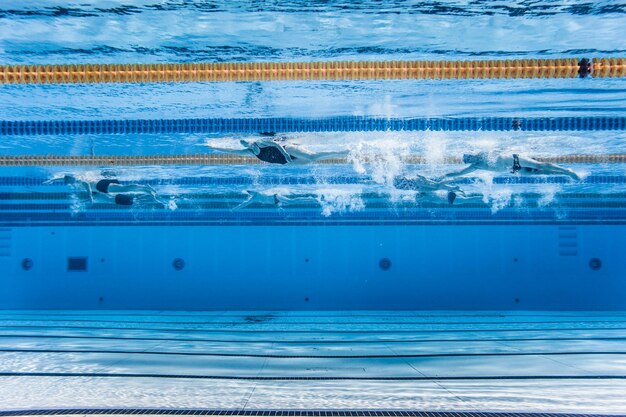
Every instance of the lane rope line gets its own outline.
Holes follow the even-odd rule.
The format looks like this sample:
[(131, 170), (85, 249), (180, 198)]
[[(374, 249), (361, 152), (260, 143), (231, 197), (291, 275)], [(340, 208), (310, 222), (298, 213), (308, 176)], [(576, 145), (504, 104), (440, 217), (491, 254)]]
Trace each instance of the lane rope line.
[(529, 59), (457, 61), (337, 61), (315, 62), (247, 62), (213, 63), (120, 64), (27, 65), (16, 65), (0, 66), (0, 84), (56, 84), (79, 83), (144, 83), (207, 82), (325, 80), (392, 80), (409, 79), (414, 80), (552, 78), (613, 78), (626, 76), (626, 57), (587, 59), (583, 58)]
[(390, 118), (363, 116), (339, 116), (315, 119), (290, 117), (179, 119), (117, 119), (93, 120), (0, 120), (0, 135), (8, 136), (59, 135), (97, 135), (142, 134), (208, 133), (218, 134), (231, 133), (255, 134), (269, 132), (287, 133), (292, 132), (368, 132), (411, 131), (589, 131), (626, 130), (626, 117), (622, 116), (541, 117), (442, 117)]
[(8, 136), (57, 135), (103, 135), (126, 134), (229, 134), (235, 133), (252, 134), (271, 132), (287, 133), (294, 132), (352, 132), (375, 131), (381, 132), (396, 131), (621, 131), (626, 130), (626, 116), (538, 117), (488, 117), (388, 118), (364, 116), (337, 116), (325, 118), (305, 118), (285, 117), (263, 118), (214, 118), (192, 119), (121, 119), (87, 120), (0, 120), (0, 135)]
[[(262, 161), (255, 157), (249, 157), (237, 155), (219, 154), (179, 154), (177, 155), (154, 155), (132, 156), (116, 155), (84, 156), (48, 155), (34, 155), (0, 156), (0, 166), (138, 166), (163, 165), (273, 165)], [(542, 162), (575, 164), (598, 163), (626, 163), (626, 154), (606, 154), (595, 155), (579, 154), (548, 157), (536, 157), (535, 159)], [(414, 155), (400, 158), (404, 164), (430, 164), (434, 162), (425, 157)], [(344, 158), (318, 161), (314, 163), (327, 165), (344, 164), (350, 163)], [(461, 157), (447, 157), (436, 163), (440, 164), (464, 164)], [(360, 162), (367, 163), (375, 162), (376, 158), (365, 158)]]

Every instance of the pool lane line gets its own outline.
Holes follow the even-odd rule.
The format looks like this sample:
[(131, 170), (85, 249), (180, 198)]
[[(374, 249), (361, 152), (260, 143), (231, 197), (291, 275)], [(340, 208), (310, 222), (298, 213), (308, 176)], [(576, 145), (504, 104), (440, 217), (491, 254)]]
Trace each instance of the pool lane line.
[(280, 359), (371, 359), (414, 358), (479, 357), (522, 356), (561, 356), (582, 355), (586, 356), (591, 355), (626, 355), (626, 351), (597, 351), (561, 352), (503, 352), (481, 353), (442, 353), (432, 354), (426, 353), (404, 354), (366, 354), (344, 355), (307, 355), (271, 354), (238, 353), (216, 352), (189, 352), (167, 351), (133, 350), (100, 350), (94, 349), (90, 350), (80, 349), (10, 349), (0, 348), (0, 353), (62, 353), (109, 354), (140, 355), (186, 356), (207, 357), (267, 358)]
[(356, 80), (436, 80), (459, 79), (578, 78), (615, 78), (626, 77), (626, 58), (614, 57), (586, 59), (588, 58), (563, 58), (451, 61), (331, 61), (309, 62), (247, 62), (201, 63), (127, 64), (16, 65), (0, 66), (0, 84), (57, 84), (80, 83), (158, 83), (203, 82), (282, 81)]
[[(208, 409), (186, 408), (182, 409), (176, 408), (53, 408), (51, 409), (30, 409), (0, 410), (0, 416), (5, 417), (53, 415), (63, 416), (68, 415), (193, 415), (226, 416), (279, 417), (599, 417), (599, 414), (566, 413), (512, 412), (498, 412), (482, 411), (478, 412), (456, 411), (421, 411), (401, 409), (386, 410), (378, 409), (357, 410), (351, 409), (313, 409), (289, 409), (285, 410), (267, 409)], [(626, 417), (618, 414), (602, 414), (603, 417)]]
[[(83, 310), (65, 310), (73, 313), (58, 312), (57, 310), (39, 313), (32, 310), (10, 310), (13, 312), (6, 312), (0, 311), (0, 316), (14, 315), (19, 316), (43, 316), (48, 317), (57, 316), (138, 316), (157, 317), (161, 316), (168, 317), (214, 317), (218, 318), (231, 317), (242, 318), (252, 316), (262, 316), (269, 315), (274, 318), (310, 317), (314, 318), (325, 317), (343, 317), (347, 318), (360, 317), (407, 317), (411, 318), (418, 317), (503, 317), (509, 318), (528, 317), (613, 317), (626, 318), (626, 314), (616, 314), (612, 312), (598, 314), (597, 311), (589, 312), (584, 311), (579, 314), (553, 314), (549, 312), (541, 314), (523, 312), (512, 314), (507, 311), (501, 313), (497, 311), (491, 314), (479, 313), (460, 314), (456, 313), (450, 314), (433, 314), (429, 311), (424, 312), (412, 310), (399, 310), (402, 314), (396, 314), (396, 309), (391, 313), (387, 310), (370, 314), (354, 314), (350, 313), (344, 314), (292, 314), (283, 310), (258, 311), (225, 313), (218, 310), (182, 310), (180, 314), (173, 314), (168, 310), (157, 310), (152, 313), (137, 313), (133, 311), (121, 311), (109, 310), (84, 312)], [(16, 313), (16, 311), (28, 311), (28, 313)], [(138, 310), (142, 312), (151, 310)]]
[(442, 333), (477, 332), (492, 332), (515, 331), (521, 332), (536, 331), (541, 331), (545, 332), (554, 331), (586, 331), (609, 330), (626, 330), (626, 327), (600, 327), (578, 328), (545, 328), (535, 329), (527, 328), (517, 329), (513, 328), (509, 329), (475, 329), (471, 330), (463, 329), (432, 329), (410, 330), (406, 329), (396, 330), (316, 330), (312, 329), (294, 330), (253, 330), (231, 329), (204, 329), (150, 328), (81, 326), (50, 326), (38, 325), (34, 326), (20, 325), (5, 325), (0, 327), (0, 332), (4, 329), (46, 329), (53, 330), (57, 329), (72, 330), (97, 330), (116, 331), (120, 330), (129, 331), (148, 331), (178, 333), (228, 333), (251, 334), (271, 333), (280, 334), (295, 334), (299, 333), (304, 334), (318, 333), (325, 334), (369, 334), (373, 333), (382, 334), (402, 334), (425, 333)]
[[(39, 214), (52, 211), (59, 213), (75, 214), (78, 212), (91, 214), (96, 213), (107, 215), (129, 210), (125, 205), (121, 207), (112, 203), (88, 203), (88, 207), (82, 207), (79, 212), (69, 200), (63, 203), (33, 203), (29, 201), (15, 204), (0, 203), (0, 218), (9, 214), (30, 214), (34, 220)], [(435, 209), (446, 210), (450, 212), (461, 213), (479, 209), (490, 211), (491, 205), (482, 201), (466, 204), (462, 202), (453, 206), (444, 201), (425, 205), (409, 202), (397, 203), (387, 202), (375, 203), (370, 200), (364, 200), (365, 207), (363, 211), (386, 210), (428, 211)], [(570, 202), (566, 201), (556, 201), (546, 205), (533, 201), (526, 200), (524, 206), (525, 210), (561, 210), (602, 209), (618, 211), (626, 209), (626, 201), (602, 199), (597, 201), (591, 199), (587, 201)], [(237, 206), (238, 202), (220, 203), (204, 203), (188, 201), (184, 203), (177, 201), (176, 214), (168, 217), (171, 219), (180, 218), (187, 214), (196, 213), (201, 209), (206, 213), (227, 212)], [(309, 214), (320, 210), (321, 205), (316, 203), (306, 203), (283, 208), (283, 213), (296, 213), (305, 209)], [(239, 216), (231, 214), (224, 217), (225, 222), (229, 218), (242, 218), (251, 213), (256, 209), (265, 210), (277, 208), (269, 206), (252, 206), (244, 212), (236, 211), (237, 214), (247, 213)], [(144, 209), (158, 209), (166, 213), (171, 212), (168, 208), (157, 204), (145, 204)]]
[[(130, 166), (171, 165), (181, 166), (188, 165), (268, 165), (257, 158), (243, 156), (223, 154), (179, 154), (175, 155), (102, 155), (96, 156), (80, 155), (76, 156), (62, 155), (0, 155), (0, 166), (100, 166), (104, 165), (117, 166)], [(537, 161), (552, 163), (585, 164), (597, 163), (610, 164), (621, 164), (626, 163), (626, 154), (579, 154), (545, 157), (534, 157)], [(426, 157), (415, 155), (400, 158), (404, 164), (433, 164)], [(314, 164), (330, 165), (351, 163), (346, 158), (340, 158), (318, 161)], [(447, 157), (436, 164), (463, 164), (462, 157)], [(365, 157), (361, 163), (371, 163), (370, 158)]]
[[(366, 192), (365, 195), (379, 195), (389, 191), (383, 185), (374, 183), (370, 176), (348, 175), (333, 176), (281, 175), (274, 174), (259, 177), (247, 176), (214, 177), (210, 176), (196, 177), (184, 177), (168, 179), (163, 178), (153, 179), (121, 180), (120, 184), (138, 184), (155, 186), (174, 185), (199, 186), (221, 186), (282, 185), (308, 185), (322, 187), (326, 187), (334, 185), (368, 185), (379, 188), (380, 193)], [(562, 175), (522, 175), (496, 176), (492, 178), (492, 184), (563, 184), (567, 185), (586, 184), (626, 184), (626, 175), (609, 174), (603, 175), (594, 174), (585, 177), (578, 181)], [(0, 186), (12, 187), (23, 186), (37, 186), (67, 189), (65, 184), (43, 184), (51, 178), (37, 177), (15, 177), (1, 176), (0, 181)], [(450, 183), (461, 185), (483, 184), (481, 178), (469, 176), (451, 179)], [(243, 189), (239, 192), (231, 189), (215, 194), (228, 198), (239, 198), (243, 193)], [(301, 194), (311, 194), (305, 190)], [(537, 190), (534, 194), (540, 194)]]
[[(73, 197), (88, 200), (89, 196), (86, 192), (75, 192), (71, 191), (56, 191), (50, 192), (30, 191), (26, 192), (14, 191), (0, 191), (0, 201), (10, 202), (0, 204), (11, 205), (28, 204), (32, 201), (39, 201), (33, 204), (42, 204), (46, 202), (52, 205), (57, 204), (52, 201), (60, 201), (65, 202)], [(178, 208), (185, 207), (185, 200), (190, 208), (198, 207), (197, 203), (207, 207), (226, 207), (231, 204), (239, 204), (243, 197), (247, 198), (248, 194), (243, 192), (205, 193), (196, 190), (183, 193), (179, 189), (176, 198), (181, 205), (177, 204)], [(568, 204), (576, 204), (576, 201), (572, 202), (570, 200), (601, 200), (597, 202), (612, 203), (626, 199), (626, 192), (596, 192), (592, 193), (582, 192), (558, 192), (554, 194), (554, 201), (565, 200), (560, 202)], [(380, 193), (366, 192), (359, 195), (369, 202), (388, 202), (390, 192), (382, 189)], [(524, 192), (513, 194), (517, 197), (527, 200), (533, 200), (542, 198), (546, 195), (538, 192)], [(412, 207), (414, 203), (405, 201), (401, 203), (394, 203), (394, 208), (403, 206)], [(157, 196), (168, 199), (170, 194), (158, 194)], [(467, 207), (466, 204), (458, 207)], [(98, 206), (104, 207), (106, 205), (102, 204)], [(582, 204), (586, 201), (578, 201)]]
[(376, 381), (454, 381), (477, 380), (619, 380), (626, 379), (626, 375), (512, 375), (506, 376), (502, 375), (486, 376), (443, 376), (431, 377), (425, 376), (407, 377), (382, 377), (328, 376), (238, 376), (216, 375), (178, 374), (125, 373), (67, 372), (0, 372), (0, 377), (64, 377), (97, 378), (149, 378), (182, 379), (229, 380), (274, 381), (336, 381), (351, 380)]
[(367, 116), (337, 116), (323, 118), (276, 117), (262, 118), (214, 118), (192, 119), (113, 119), (91, 120), (0, 120), (0, 135), (7, 136), (74, 135), (157, 134), (255, 134), (267, 132), (290, 133), (317, 132), (356, 132), (375, 131), (379, 132), (400, 131), (595, 131), (626, 131), (626, 116), (528, 117), (437, 117), (387, 118)]
[(208, 321), (204, 322), (194, 321), (182, 322), (184, 321), (155, 321), (133, 320), (107, 320), (85, 319), (54, 319), (50, 318), (42, 319), (16, 318), (3, 318), (0, 314), (0, 328), (4, 327), (2, 322), (23, 322), (48, 323), (52, 322), (73, 323), (119, 323), (142, 324), (200, 325), (220, 325), (243, 326), (262, 326), (315, 325), (344, 325), (348, 326), (365, 325), (405, 325), (409, 326), (420, 325), (480, 325), (497, 324), (506, 325), (529, 324), (566, 324), (577, 323), (581, 324), (588, 323), (626, 323), (626, 320), (567, 320), (545, 321), (493, 321), (485, 322), (469, 321), (447, 322), (423, 322), (417, 321), (413, 322), (403, 321), (391, 322), (393, 321), (378, 321), (364, 322), (354, 321), (332, 322), (294, 322), (274, 320), (270, 320), (258, 322), (234, 321)]
[[(464, 211), (445, 212), (443, 217), (435, 218), (422, 218), (414, 219), (385, 217), (380, 214), (375, 218), (354, 218), (350, 220), (339, 220), (315, 217), (299, 220), (271, 217), (249, 216), (217, 219), (212, 216), (202, 219), (193, 218), (187, 211), (184, 216), (158, 218), (153, 216), (139, 219), (116, 212), (106, 213), (88, 212), (70, 216), (65, 214), (49, 219), (51, 213), (31, 212), (10, 213), (5, 211), (0, 214), (0, 227), (22, 228), (45, 227), (107, 227), (116, 226), (141, 227), (148, 226), (175, 227), (219, 227), (223, 228), (240, 227), (301, 227), (305, 226), (356, 227), (370, 226), (421, 227), (461, 226), (472, 227), (490, 225), (525, 226), (597, 226), (610, 227), (626, 225), (626, 218), (622, 210), (605, 209), (601, 210), (568, 211), (570, 218), (564, 219), (556, 217), (553, 209), (545, 216), (506, 217), (501, 215), (496, 218), (478, 217), (474, 214), (488, 214), (489, 209), (485, 208), (476, 213), (476, 209), (470, 210), (474, 216), (463, 217)], [(421, 215), (425, 210), (412, 212)], [(300, 213), (294, 210), (292, 214)]]
[(559, 337), (515, 338), (487, 338), (465, 339), (349, 339), (340, 340), (336, 339), (283, 340), (275, 339), (240, 339), (236, 340), (188, 338), (131, 337), (113, 336), (90, 336), (68, 335), (22, 334), (0, 334), (0, 338), (70, 339), (101, 340), (155, 341), (184, 342), (239, 344), (253, 343), (256, 344), (294, 344), (307, 345), (330, 344), (367, 344), (390, 343), (398, 344), (403, 343), (429, 343), (484, 342), (514, 342), (537, 341), (626, 341), (626, 336), (618, 337)]

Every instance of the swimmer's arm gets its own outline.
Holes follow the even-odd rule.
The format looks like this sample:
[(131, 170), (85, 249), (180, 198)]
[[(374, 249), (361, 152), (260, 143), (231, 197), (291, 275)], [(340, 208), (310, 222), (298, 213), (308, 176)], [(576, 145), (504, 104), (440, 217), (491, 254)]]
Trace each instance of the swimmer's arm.
[(244, 208), (253, 203), (254, 197), (253, 195), (250, 195), (247, 200), (246, 200), (232, 209), (233, 211), (238, 210)]
[(91, 203), (93, 203), (93, 192), (91, 186), (88, 182), (82, 181), (81, 180), (81, 185), (86, 192), (87, 192), (88, 198)]
[(43, 182), (42, 184), (49, 184), (64, 183), (65, 181), (64, 176), (60, 177), (54, 177), (50, 179)]
[(478, 169), (475, 165), (471, 165), (460, 171), (446, 174), (443, 178), (450, 178), (464, 175), (472, 172), (477, 170)]
[(134, 184), (124, 185), (112, 184), (109, 186), (112, 191), (119, 187), (119, 192), (139, 192), (147, 194), (152, 196), (156, 198), (157, 196), (156, 190), (150, 185)]
[(150, 194), (141, 195), (137, 196), (137, 200), (143, 197), (144, 201), (147, 201), (161, 205), (164, 207), (168, 207), (168, 203), (163, 200), (161, 200), (155, 193), (154, 195), (150, 193)]

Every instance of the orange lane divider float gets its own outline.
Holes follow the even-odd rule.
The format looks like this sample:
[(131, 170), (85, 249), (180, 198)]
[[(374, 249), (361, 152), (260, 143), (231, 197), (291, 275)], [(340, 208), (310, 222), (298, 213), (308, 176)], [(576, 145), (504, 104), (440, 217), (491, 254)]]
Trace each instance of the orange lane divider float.
[(485, 60), (469, 61), (380, 61), (281, 62), (218, 63), (158, 64), (89, 64), (67, 65), (22, 65), (0, 66), (0, 84), (109, 83), (215, 82), (256, 81), (330, 80), (449, 79), (502, 79), (527, 78), (626, 77), (626, 58), (606, 58), (594, 59), (562, 58), (558, 59)]

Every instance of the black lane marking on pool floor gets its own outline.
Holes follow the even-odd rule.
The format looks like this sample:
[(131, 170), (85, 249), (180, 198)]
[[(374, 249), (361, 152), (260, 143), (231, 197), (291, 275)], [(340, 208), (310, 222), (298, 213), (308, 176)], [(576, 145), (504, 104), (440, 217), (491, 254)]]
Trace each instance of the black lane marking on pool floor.
[[(515, 226), (519, 227), (536, 226), (595, 226), (599, 227), (614, 226), (626, 226), (626, 218), (608, 219), (597, 217), (593, 219), (578, 219), (574, 218), (562, 219), (540, 219), (502, 220), (487, 218), (480, 220), (431, 219), (425, 220), (414, 219), (398, 221), (394, 219), (384, 220), (356, 220), (350, 221), (328, 220), (290, 220), (272, 218), (265, 221), (254, 221), (243, 219), (228, 220), (220, 219), (200, 221), (183, 219), (175, 220), (166, 219), (160, 220), (144, 220), (135, 218), (122, 221), (117, 221), (113, 219), (100, 218), (96, 221), (74, 218), (53, 222), (33, 219), (38, 213), (31, 212), (24, 214), (29, 220), (24, 219), (0, 221), (0, 227), (21, 228), (48, 227), (109, 227), (113, 226), (134, 227), (154, 226), (159, 227), (288, 227), (318, 227), (322, 226), (333, 227), (342, 227), (346, 226), (355, 227), (386, 226), (406, 227), (443, 226), (468, 226), (472, 227), (481, 226)], [(615, 209), (614, 212), (623, 213), (623, 209)]]
[(427, 353), (405, 354), (339, 355), (297, 355), (263, 354), (229, 353), (197, 352), (132, 351), (112, 350), (38, 349), (4, 349), (0, 348), (0, 353), (75, 353), (96, 354), (163, 355), (194, 356), (217, 357), (240, 357), (263, 358), (290, 359), (350, 359), (413, 358), (461, 357), (498, 357), (521, 356), (557, 356), (580, 355), (626, 355), (626, 351), (603, 351), (597, 352), (591, 351), (569, 352), (502, 352), (480, 353), (449, 353), (431, 354)]
[[(294, 325), (327, 325), (331, 326), (340, 325), (352, 326), (357, 325), (405, 325), (409, 326), (424, 325), (489, 325), (493, 324), (500, 325), (535, 324), (570, 324), (574, 323), (578, 324), (591, 323), (626, 323), (626, 320), (568, 320), (546, 321), (508, 321), (504, 318), (499, 321), (478, 322), (474, 321), (444, 322), (407, 322), (399, 321), (395, 322), (387, 321), (365, 322), (352, 322), (348, 320), (341, 322), (296, 322), (282, 321), (272, 318), (258, 322), (241, 320), (237, 321), (154, 321), (128, 320), (102, 320), (80, 319), (28, 319), (24, 318), (10, 319), (0, 318), (0, 322), (24, 322), (47, 323), (59, 322), (64, 323), (117, 323), (140, 324), (200, 325), (220, 325), (243, 326), (266, 325), (279, 326)], [(1, 323), (0, 327), (4, 327)]]
[(541, 331), (545, 332), (554, 331), (586, 331), (609, 330), (626, 330), (626, 327), (582, 327), (560, 328), (520, 328), (486, 329), (475, 328), (447, 329), (428, 329), (410, 330), (406, 329), (392, 330), (379, 330), (375, 329), (367, 330), (328, 330), (314, 329), (280, 330), (275, 329), (269, 330), (217, 329), (204, 329), (156, 328), (122, 327), (76, 326), (54, 326), (2, 325), (0, 330), (5, 329), (40, 329), (87, 330), (126, 331), (140, 331), (172, 333), (231, 333), (254, 334), (268, 333), (283, 334), (371, 334), (402, 334), (425, 333), (465, 333), (469, 332), (473, 333), (490, 332), (520, 332)]
[(151, 408), (61, 408), (55, 409), (0, 410), (1, 417), (36, 415), (72, 415), (76, 414), (91, 415), (196, 415), (231, 416), (276, 417), (626, 417), (626, 415), (612, 414), (588, 414), (566, 413), (542, 413), (532, 412), (528, 413), (508, 412), (466, 412), (462, 411), (446, 412), (438, 412), (407, 410), (266, 410), (222, 409), (203, 409)]
[(425, 376), (407, 377), (374, 377), (338, 376), (242, 376), (217, 375), (175, 374), (122, 373), (111, 373), (43, 372), (0, 372), (0, 377), (56, 377), (121, 378), (150, 378), (183, 379), (228, 380), (273, 381), (332, 381), (351, 380), (374, 381), (448, 381), (481, 380), (617, 380), (626, 379), (626, 375), (520, 375), (470, 376), (443, 376), (429, 377)]
[(460, 314), (432, 314), (432, 312), (424, 313), (420, 311), (407, 311), (400, 313), (391, 313), (384, 311), (379, 314), (375, 312), (368, 314), (314, 314), (293, 314), (282, 311), (264, 311), (222, 312), (217, 310), (213, 313), (201, 310), (196, 313), (185, 311), (179, 314), (163, 313), (158, 310), (144, 310), (152, 313), (118, 312), (107, 310), (100, 312), (84, 312), (80, 310), (69, 310), (77, 312), (69, 313), (63, 313), (55, 311), (35, 312), (31, 310), (22, 310), (27, 313), (0, 313), (0, 316), (43, 316), (47, 317), (56, 316), (116, 316), (133, 317), (137, 316), (158, 317), (213, 317), (217, 318), (236, 317), (242, 319), (249, 316), (263, 316), (270, 315), (274, 318), (311, 317), (311, 318), (328, 317), (336, 318), (341, 317), (349, 318), (358, 317), (406, 317), (410, 318), (421, 317), (505, 317), (509, 318), (524, 317), (617, 317), (626, 318), (626, 314), (618, 312), (603, 313), (599, 314), (595, 311), (591, 312), (583, 312), (579, 314), (554, 314), (549, 312), (542, 314), (532, 314), (519, 313), (511, 314), (507, 312), (487, 314), (476, 313)]
[(330, 340), (326, 339), (292, 340), (260, 339), (249, 339), (231, 340), (217, 339), (183, 338), (133, 337), (103, 336), (65, 335), (21, 334), (0, 334), (0, 338), (36, 338), (59, 339), (81, 339), (112, 340), (145, 341), (195, 342), (204, 343), (219, 343), (230, 344), (234, 343), (275, 344), (301, 344), (306, 345), (329, 344), (366, 344), (389, 343), (429, 343), (482, 342), (550, 341), (626, 341), (626, 336), (618, 337), (573, 337), (551, 338), (542, 337), (540, 338), (489, 338), (467, 339), (396, 339)]

